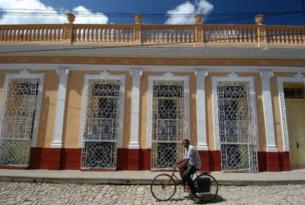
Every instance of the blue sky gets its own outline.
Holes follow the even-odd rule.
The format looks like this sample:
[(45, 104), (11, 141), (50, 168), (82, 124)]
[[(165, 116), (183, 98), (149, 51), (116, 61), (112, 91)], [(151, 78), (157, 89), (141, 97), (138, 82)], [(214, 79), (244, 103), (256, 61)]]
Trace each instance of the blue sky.
[(143, 23), (170, 23), (174, 24), (179, 23), (193, 23), (193, 15), (184, 15), (185, 14), (205, 13), (205, 23), (254, 23), (253, 16), (257, 13), (265, 13), (265, 24), (295, 25), (305, 25), (304, 11), (304, 0), (188, 0), (129, 0), (47, 0), (0, 0), (0, 24), (21, 23), (62, 23), (66, 22), (66, 18), (62, 13), (69, 11), (73, 11), (77, 17), (76, 23), (133, 23), (133, 13), (143, 13)]

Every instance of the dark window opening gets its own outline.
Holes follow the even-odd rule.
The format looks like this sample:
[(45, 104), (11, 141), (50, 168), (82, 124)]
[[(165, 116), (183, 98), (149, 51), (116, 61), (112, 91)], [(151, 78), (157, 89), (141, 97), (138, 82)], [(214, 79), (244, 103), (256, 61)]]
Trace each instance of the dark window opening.
[(303, 88), (284, 88), (284, 94), (285, 98), (300, 99), (304, 99), (305, 97), (305, 89)]

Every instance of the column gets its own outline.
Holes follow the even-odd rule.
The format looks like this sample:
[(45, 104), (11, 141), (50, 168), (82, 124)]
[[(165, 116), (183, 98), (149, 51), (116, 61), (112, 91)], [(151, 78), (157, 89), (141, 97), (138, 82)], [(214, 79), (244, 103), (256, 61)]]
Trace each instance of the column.
[(277, 147), (275, 141), (275, 136), (273, 112), (272, 100), (271, 93), (270, 84), (270, 80), (273, 75), (273, 73), (269, 71), (264, 71), (260, 73), (261, 75), (263, 100), (263, 109), (264, 119), (265, 129), (266, 141), (267, 145), (266, 150), (268, 152), (278, 152)]
[(200, 150), (208, 150), (207, 140), (206, 135), (206, 112), (205, 93), (205, 79), (207, 75), (207, 71), (205, 70), (196, 70), (195, 72), (197, 84), (197, 136), (198, 140), (197, 149)]
[(131, 106), (131, 127), (129, 148), (132, 149), (138, 149), (140, 148), (139, 143), (139, 117), (140, 97), (140, 81), (142, 73), (142, 70), (133, 70), (129, 72), (132, 76), (132, 87)]
[(59, 83), (57, 100), (56, 109), (55, 123), (54, 132), (53, 142), (51, 146), (51, 147), (56, 148), (62, 148), (62, 138), (64, 121), (65, 105), (66, 94), (67, 86), (67, 80), (69, 72), (69, 69), (61, 68), (57, 70), (57, 74), (59, 75)]

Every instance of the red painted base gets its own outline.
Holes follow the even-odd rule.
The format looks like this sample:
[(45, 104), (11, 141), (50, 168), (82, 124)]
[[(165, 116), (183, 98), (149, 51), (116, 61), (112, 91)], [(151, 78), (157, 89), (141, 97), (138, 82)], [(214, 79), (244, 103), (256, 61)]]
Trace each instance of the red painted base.
[(139, 162), (140, 156), (139, 157), (140, 150), (138, 149), (124, 149), (120, 148), (122, 149), (118, 149), (117, 154), (117, 169), (120, 170), (140, 170), (139, 166)]
[(120, 170), (150, 170), (151, 168), (151, 150), (149, 149), (118, 149), (118, 154), (117, 169)]
[(258, 171), (262, 172), (263, 171), (267, 171), (267, 157), (266, 152), (257, 152), (257, 156), (258, 160), (257, 158), (258, 164)]
[(289, 171), (290, 169), (290, 163), (289, 156), (289, 152), (258, 152), (258, 163), (259, 171), (268, 171), (272, 172), (283, 171)]
[(199, 170), (204, 171), (210, 171), (210, 152), (208, 151), (203, 151), (199, 150), (198, 152), (200, 156), (201, 160), (201, 169)]
[(277, 152), (268, 152), (266, 153), (267, 155), (267, 171), (276, 172), (276, 171), (280, 171), (279, 158), (279, 153)]
[(30, 163), (29, 168), (34, 169), (45, 169), (56, 170), (60, 169), (60, 165), (61, 153), (62, 149), (60, 148), (33, 148), (31, 149), (30, 158)]
[(202, 151), (200, 150), (198, 151), (201, 158), (201, 171), (221, 171), (221, 162), (220, 151), (214, 150), (216, 151)]
[[(44, 169), (57, 170), (61, 169), (76, 170), (81, 170), (81, 148), (31, 148), (30, 163), (29, 167), (0, 167), (0, 168), (11, 169), (24, 169), (28, 168), (33, 169)], [(151, 170), (151, 149), (127, 149), (119, 148), (117, 156), (117, 170)], [(289, 152), (258, 152), (258, 167), (259, 171), (269, 171), (273, 172), (278, 171), (289, 171), (290, 169)], [(201, 167), (201, 171), (221, 171), (221, 153), (218, 149), (214, 151), (199, 151), (202, 165)]]
[(63, 150), (62, 148), (61, 161), (61, 169), (75, 170), (79, 170), (81, 167), (81, 149), (77, 148), (64, 148)]
[(289, 152), (281, 152), (279, 153), (280, 161), (279, 159), (280, 163), (280, 170), (283, 171), (290, 171), (291, 169), (290, 165)]
[(221, 151), (219, 150), (215, 150), (213, 151), (209, 151), (210, 153), (210, 171), (221, 171)]
[(151, 149), (141, 149), (140, 152), (140, 170), (151, 170)]
[[(77, 170), (81, 170), (81, 149), (77, 148), (62, 148), (64, 149), (56, 148), (31, 148), (30, 169), (45, 169), (56, 170), (60, 169)], [(117, 164), (117, 170), (150, 170), (150, 150), (130, 149), (118, 149)]]

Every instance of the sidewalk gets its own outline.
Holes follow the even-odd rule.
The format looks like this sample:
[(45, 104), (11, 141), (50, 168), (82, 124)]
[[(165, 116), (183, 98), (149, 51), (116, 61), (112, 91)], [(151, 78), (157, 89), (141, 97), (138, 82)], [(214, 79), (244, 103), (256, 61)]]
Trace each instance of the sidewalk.
[[(56, 171), (46, 170), (22, 170), (0, 169), (0, 181), (23, 182), (57, 183), (101, 184), (150, 184), (151, 181), (157, 174), (165, 172), (147, 171), (90, 171), (68, 170), (60, 170)], [(216, 178), (220, 185), (260, 185), (283, 184), (305, 184), (305, 169), (299, 169), (301, 170), (296, 170), (284, 172), (271, 172), (249, 173), (233, 173), (211, 172), (212, 175)]]

